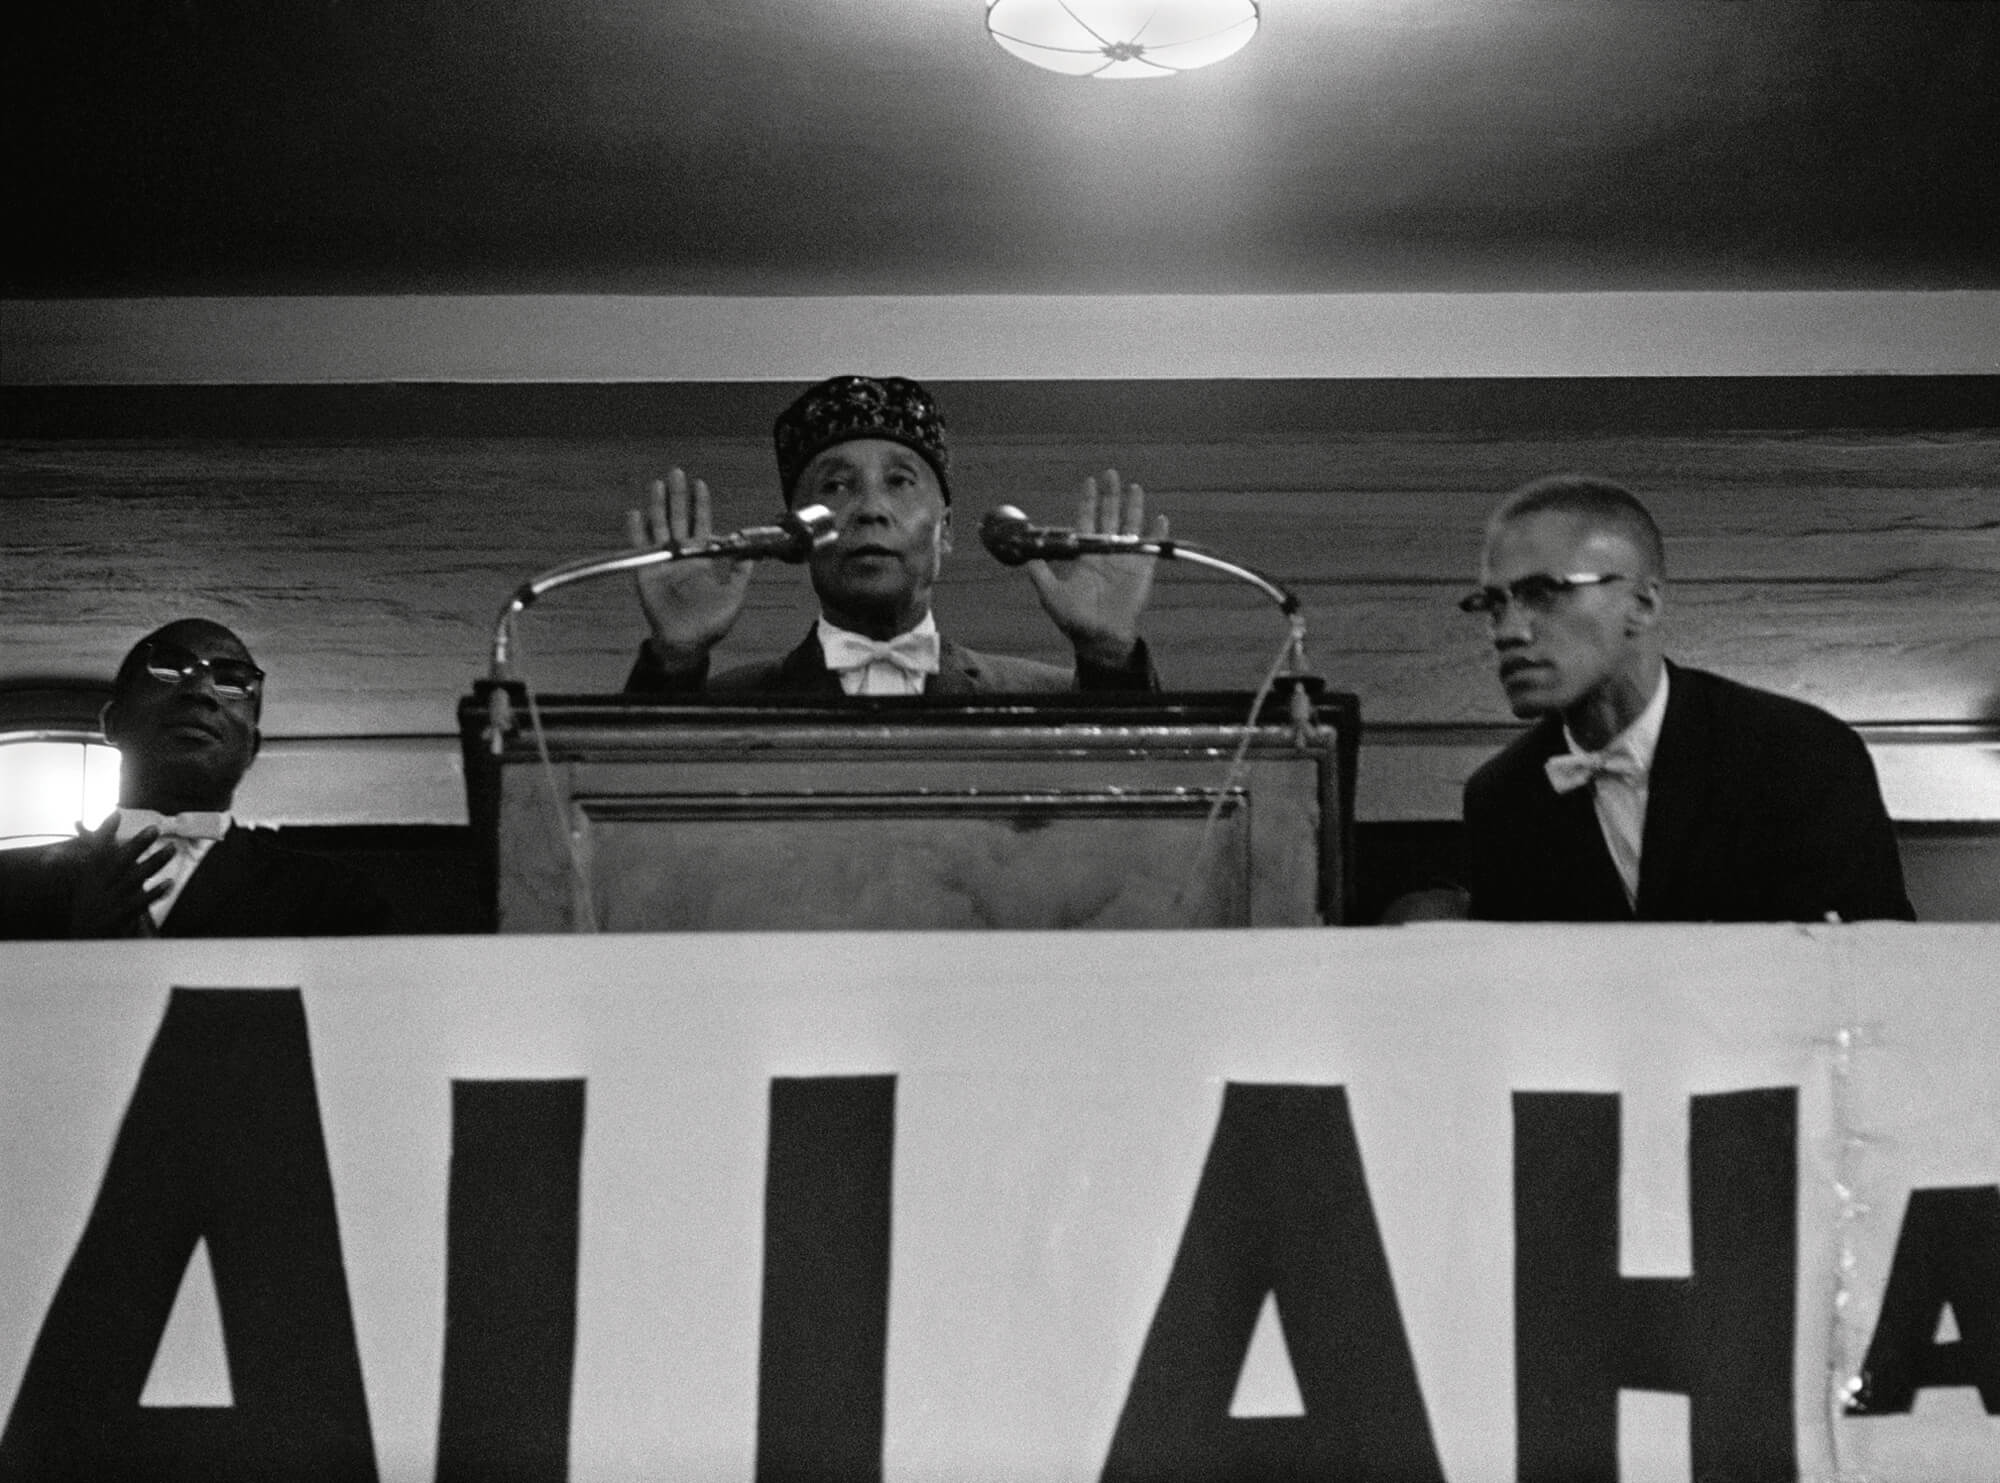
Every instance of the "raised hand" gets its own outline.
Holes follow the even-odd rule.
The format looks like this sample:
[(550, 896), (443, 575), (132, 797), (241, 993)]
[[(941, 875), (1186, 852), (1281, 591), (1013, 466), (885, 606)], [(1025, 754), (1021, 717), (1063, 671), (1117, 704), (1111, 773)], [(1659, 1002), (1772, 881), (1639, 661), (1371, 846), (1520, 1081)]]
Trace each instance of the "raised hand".
[[(1061, 562), (1030, 561), (1024, 566), (1046, 611), (1085, 661), (1107, 668), (1121, 667), (1130, 658), (1138, 639), (1137, 622), (1150, 596), (1156, 559), (1150, 556), (1094, 555)], [(1144, 491), (1138, 483), (1123, 485), (1116, 470), (1108, 470), (1082, 483), (1075, 528), (1089, 534), (1145, 535), (1152, 539), (1165, 539), (1169, 528), (1165, 516), (1156, 516), (1147, 526)]]
[(71, 938), (115, 938), (151, 935), (152, 925), (147, 909), (169, 889), (168, 880), (147, 884), (172, 861), (172, 846), (151, 849), (158, 839), (158, 831), (148, 826), (123, 844), (116, 841), (117, 816), (113, 814), (94, 831), (81, 830), (73, 846), (78, 862), (74, 873), (68, 927)]
[[(668, 671), (694, 669), (731, 628), (741, 611), (754, 562), (705, 559), (663, 563), (635, 572), (636, 589), (651, 629), (656, 656)], [(704, 480), (689, 480), (682, 469), (674, 467), (664, 481), (652, 481), (644, 508), (627, 510), (627, 539), (635, 547), (656, 548), (671, 542), (705, 542), (713, 537), (711, 494)]]

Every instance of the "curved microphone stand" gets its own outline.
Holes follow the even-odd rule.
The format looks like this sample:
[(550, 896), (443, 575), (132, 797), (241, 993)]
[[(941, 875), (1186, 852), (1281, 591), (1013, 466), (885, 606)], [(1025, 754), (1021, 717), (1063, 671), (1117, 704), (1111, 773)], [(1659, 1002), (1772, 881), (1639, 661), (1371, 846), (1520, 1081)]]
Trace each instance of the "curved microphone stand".
[[(1254, 570), (1193, 546), (1166, 539), (1142, 543), (1163, 559), (1188, 561), (1223, 573), (1254, 586), (1273, 600), (1289, 626), (1289, 643), (1283, 658), (1267, 676), (1266, 687), (1289, 680), (1289, 716), (1297, 745), (1306, 746), (1314, 728), (1311, 693), (1305, 682), (1309, 677), (1305, 648), (1306, 621), (1299, 598), (1287, 588)], [(1258, 706), (1254, 705), (1250, 723), (1254, 725)]]
[(1088, 555), (1136, 555), (1191, 562), (1248, 583), (1272, 599), (1290, 626), (1291, 642), (1282, 675), (1301, 678), (1307, 674), (1304, 645), (1305, 625), (1301, 602), (1290, 590), (1259, 572), (1194, 545), (1166, 538), (1091, 533), (1033, 526), (1017, 507), (1002, 505), (988, 512), (981, 522), (980, 536), (990, 553), (1005, 565), (1015, 566), (1034, 559), (1071, 560)]
[(499, 755), (512, 724), (508, 685), (513, 681), (510, 652), (513, 620), (524, 610), (549, 592), (577, 582), (680, 560), (707, 559), (759, 559), (772, 557), (794, 564), (802, 562), (815, 550), (832, 542), (837, 536), (836, 516), (824, 505), (809, 505), (787, 513), (776, 526), (754, 528), (697, 544), (671, 541), (664, 546), (581, 557), (561, 564), (531, 578), (515, 590), (496, 618), (489, 678), (487, 742), (492, 754)]

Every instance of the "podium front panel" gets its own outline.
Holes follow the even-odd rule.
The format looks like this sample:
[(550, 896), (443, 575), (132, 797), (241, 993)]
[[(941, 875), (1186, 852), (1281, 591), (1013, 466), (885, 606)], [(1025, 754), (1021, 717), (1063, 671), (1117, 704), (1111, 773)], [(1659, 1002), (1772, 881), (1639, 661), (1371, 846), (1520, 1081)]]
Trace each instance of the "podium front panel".
[(855, 706), (640, 706), (628, 701), (543, 701), (541, 737), (513, 735), (483, 772), (492, 822), (496, 921), (501, 932), (706, 930), (1196, 928), (1319, 924), (1340, 919), (1351, 777), (1351, 722), (1336, 709), (1313, 725), (1221, 723), (1229, 707), (1216, 698), (1088, 710), (1071, 696), (1058, 705)]

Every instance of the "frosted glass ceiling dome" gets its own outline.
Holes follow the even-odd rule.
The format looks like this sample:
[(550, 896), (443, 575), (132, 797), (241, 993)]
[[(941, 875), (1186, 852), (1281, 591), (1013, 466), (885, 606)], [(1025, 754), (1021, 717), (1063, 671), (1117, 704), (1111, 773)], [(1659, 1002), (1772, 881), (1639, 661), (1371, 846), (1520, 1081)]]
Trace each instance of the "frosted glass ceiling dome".
[(986, 28), (999, 45), (1020, 58), (1059, 73), (1113, 80), (1165, 77), (1221, 61), (1243, 48), (1256, 32), (1261, 14), (1257, 0), (988, 0)]

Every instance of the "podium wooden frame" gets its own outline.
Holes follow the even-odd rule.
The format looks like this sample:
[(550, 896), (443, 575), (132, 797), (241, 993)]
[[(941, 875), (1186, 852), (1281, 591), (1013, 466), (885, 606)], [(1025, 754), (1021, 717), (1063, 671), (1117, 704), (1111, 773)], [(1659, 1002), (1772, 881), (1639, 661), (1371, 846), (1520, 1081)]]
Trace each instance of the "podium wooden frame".
[[(480, 685), (459, 707), (469, 806), (497, 931), (1200, 927), (1332, 924), (1348, 919), (1359, 711), (1353, 695), (1326, 693), (1310, 678), (1272, 696), (1252, 726), (1249, 694), (1019, 696), (954, 699), (539, 696), (531, 713), (518, 686)], [(496, 693), (503, 689), (499, 749), (491, 747)]]

